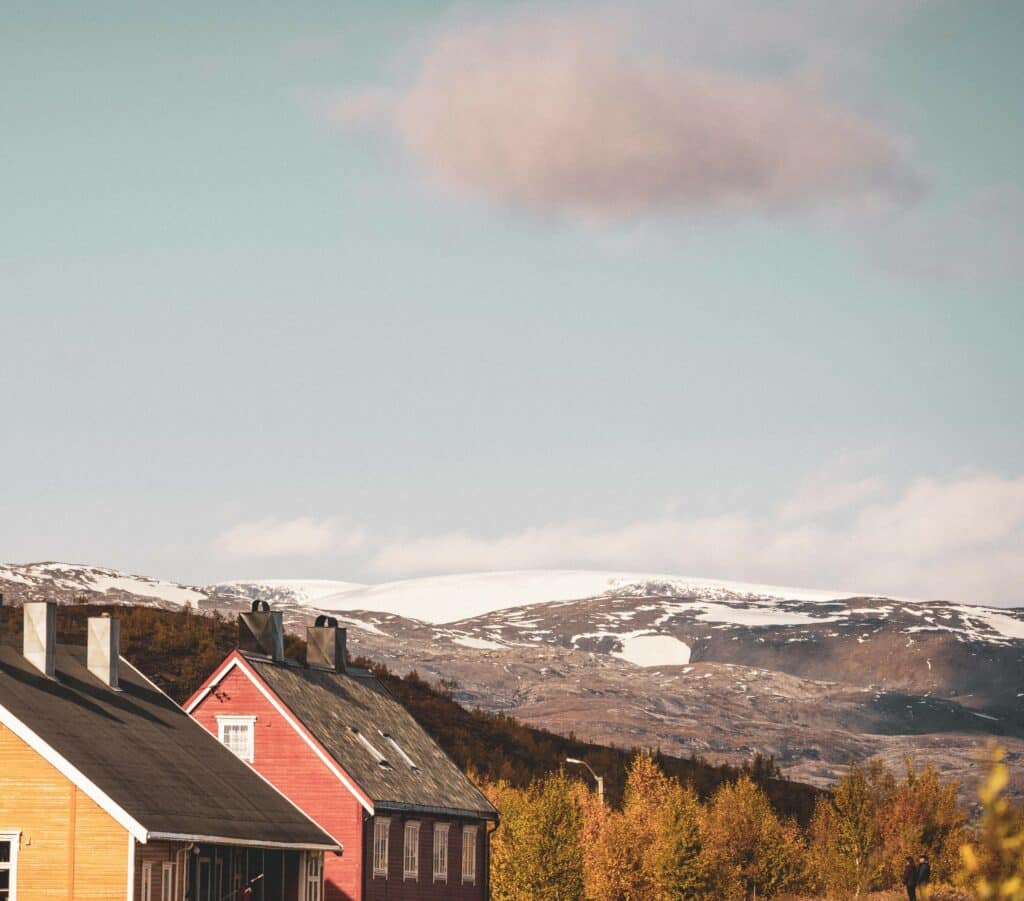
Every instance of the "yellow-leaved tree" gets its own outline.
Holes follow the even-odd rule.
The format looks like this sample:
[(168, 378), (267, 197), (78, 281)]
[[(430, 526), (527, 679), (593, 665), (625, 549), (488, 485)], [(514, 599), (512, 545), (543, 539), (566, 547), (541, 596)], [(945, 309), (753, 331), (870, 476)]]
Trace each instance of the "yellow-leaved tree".
[(503, 783), (485, 787), (488, 796), (501, 813), (501, 822), (492, 839), (491, 872), (491, 890), (493, 901), (580, 901), (583, 897), (583, 856), (581, 844), (582, 808), (579, 784), (559, 772), (533, 783), (526, 789), (517, 789)]
[(792, 822), (779, 820), (764, 792), (746, 774), (733, 783), (724, 785), (715, 793), (706, 810), (702, 835), (704, 846), (703, 851), (713, 882), (713, 890), (708, 896), (725, 899), (769, 897), (798, 888), (803, 881), (805, 848), (798, 826)]
[(694, 791), (665, 775), (651, 755), (639, 753), (633, 760), (628, 771), (622, 811), (612, 810), (591, 795), (585, 805), (584, 824), (585, 871), (586, 897), (591, 901), (670, 901), (707, 897), (708, 879), (706, 860), (702, 854), (701, 807)]
[(1003, 901), (1024, 901), (1024, 805), (1011, 803), (1004, 794), (1009, 778), (1009, 771), (1005, 763), (1005, 751), (1000, 748), (993, 748), (988, 775), (979, 793), (984, 808), (980, 831), (976, 842), (965, 843), (961, 848), (963, 865), (962, 880), (982, 899), (999, 899)]

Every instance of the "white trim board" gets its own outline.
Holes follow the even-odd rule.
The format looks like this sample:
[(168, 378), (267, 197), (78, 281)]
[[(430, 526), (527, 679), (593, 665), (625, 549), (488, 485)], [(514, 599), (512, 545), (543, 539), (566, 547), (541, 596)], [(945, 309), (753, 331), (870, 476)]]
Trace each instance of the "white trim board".
[(249, 679), (265, 698), (321, 760), (329, 770), (349, 791), (370, 815), (374, 815), (374, 807), (371, 801), (366, 800), (339, 769), (335, 761), (321, 749), (318, 744), (312, 740), (306, 731), (292, 715), (264, 685), (262, 679), (248, 666), (237, 652), (233, 652), (232, 657), (211, 676), (208, 684), (185, 708), (186, 713), (191, 714), (218, 684), (236, 667)]
[(127, 901), (134, 901), (135, 887), (135, 839), (130, 833), (128, 836), (128, 861), (127, 884)]

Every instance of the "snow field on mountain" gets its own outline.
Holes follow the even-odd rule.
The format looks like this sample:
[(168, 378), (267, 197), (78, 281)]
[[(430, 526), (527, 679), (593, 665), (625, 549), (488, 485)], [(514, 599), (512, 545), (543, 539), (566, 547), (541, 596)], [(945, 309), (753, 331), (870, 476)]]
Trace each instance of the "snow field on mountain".
[(840, 592), (814, 591), (646, 573), (564, 570), (539, 570), (475, 573), (419, 578), (347, 589), (318, 599), (315, 606), (329, 610), (356, 609), (381, 611), (435, 623), (452, 622), (509, 608), (541, 603), (566, 602), (634, 588), (639, 595), (663, 593), (683, 594), (690, 593), (709, 599), (786, 599), (794, 601), (823, 602), (847, 596)]

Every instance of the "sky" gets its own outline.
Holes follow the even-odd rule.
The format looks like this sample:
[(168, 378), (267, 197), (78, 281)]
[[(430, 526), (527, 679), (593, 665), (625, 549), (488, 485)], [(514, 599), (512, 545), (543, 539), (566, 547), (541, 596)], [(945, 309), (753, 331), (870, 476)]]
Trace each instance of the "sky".
[(749, 0), (553, 3), (6, 3), (0, 17), (0, 560), (89, 562), (198, 585), (223, 578), (304, 577), (374, 582), (448, 572), (565, 567), (635, 570), (1024, 606), (1024, 183), (1023, 8), (1018, 2)]

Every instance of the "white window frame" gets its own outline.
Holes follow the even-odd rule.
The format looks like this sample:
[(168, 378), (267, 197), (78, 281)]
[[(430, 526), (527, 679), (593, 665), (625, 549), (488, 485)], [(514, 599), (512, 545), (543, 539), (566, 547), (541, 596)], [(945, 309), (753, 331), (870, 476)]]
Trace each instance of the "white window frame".
[(419, 865), (420, 821), (406, 821), (404, 828), (403, 863), (403, 880), (411, 880), (418, 881)]
[(11, 850), (10, 855), (10, 860), (0, 864), (0, 868), (9, 873), (9, 881), (8, 895), (9, 901), (16, 901), (17, 895), (17, 865), (20, 842), (20, 831), (0, 830), (0, 841), (9, 842)]
[[(254, 763), (255, 749), (255, 728), (256, 716), (229, 715), (218, 715), (216, 718), (218, 726), (218, 740), (241, 759), (251, 764)], [(229, 747), (225, 739), (226, 726), (243, 726), (247, 726), (248, 740), (248, 746), (244, 755)]]
[(307, 852), (306, 856), (304, 885), (305, 891), (305, 901), (321, 901), (323, 893), (324, 859), (323, 854), (316, 852)]
[(372, 854), (373, 877), (382, 876), (386, 879), (388, 875), (390, 818), (374, 818), (374, 830)]
[(140, 901), (152, 901), (152, 885), (153, 869), (151, 861), (143, 861), (141, 869)]
[(161, 868), (161, 901), (174, 901), (175, 881), (176, 874), (175, 871), (176, 867), (174, 862), (163, 862)]
[(449, 837), (450, 823), (435, 823), (433, 830), (433, 845), (432, 862), (433, 882), (448, 882), (449, 858)]
[(477, 846), (476, 841), (478, 826), (464, 826), (462, 830), (462, 884), (475, 884), (476, 880), (477, 860)]

